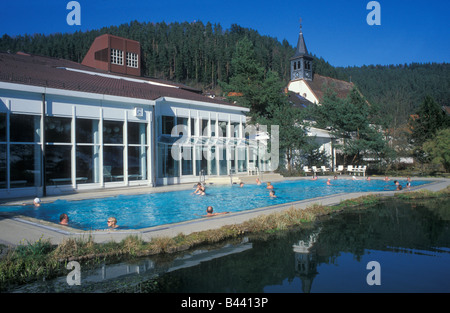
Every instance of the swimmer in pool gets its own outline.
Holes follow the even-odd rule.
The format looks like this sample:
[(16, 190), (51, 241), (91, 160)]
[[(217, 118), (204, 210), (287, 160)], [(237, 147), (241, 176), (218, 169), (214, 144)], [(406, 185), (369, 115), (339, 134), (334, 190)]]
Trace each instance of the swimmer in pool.
[(205, 195), (205, 188), (200, 182), (198, 183), (197, 184), (196, 190), (192, 193), (194, 194), (203, 195)]
[(267, 189), (273, 189), (274, 188), (273, 185), (272, 186), (270, 182), (267, 182)]
[(33, 201), (34, 206), (39, 207), (41, 202), (40, 198), (36, 197)]
[(411, 186), (411, 178), (409, 177), (407, 177), (407, 181), (406, 186), (409, 190)]
[(117, 219), (114, 217), (109, 217), (107, 221), (107, 223), (108, 227), (114, 229), (120, 227), (117, 224)]
[(396, 186), (396, 190), (398, 191), (402, 190), (403, 186), (402, 188), (402, 184), (401, 186), (398, 181), (395, 180), (394, 183)]
[(69, 219), (68, 215), (64, 213), (63, 212), (60, 216), (60, 224), (63, 225), (68, 225)]
[(269, 194), (269, 195), (271, 198), (275, 198), (278, 196), (275, 195), (275, 191), (273, 190), (271, 190)]
[(213, 213), (213, 208), (212, 206), (208, 206), (206, 212), (207, 210), (207, 214), (205, 215), (201, 215), (204, 217), (209, 217), (219, 215), (221, 215), (226, 214), (231, 212), (229, 212)]

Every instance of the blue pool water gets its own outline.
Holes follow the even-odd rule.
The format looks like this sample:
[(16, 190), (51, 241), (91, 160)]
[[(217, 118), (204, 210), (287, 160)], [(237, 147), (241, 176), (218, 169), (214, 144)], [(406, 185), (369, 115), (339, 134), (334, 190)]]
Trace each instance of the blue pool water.
[[(190, 190), (138, 195), (120, 195), (115, 197), (74, 201), (58, 200), (51, 203), (43, 203), (40, 207), (28, 206), (0, 206), (0, 212), (11, 212), (47, 221), (58, 223), (60, 214), (67, 213), (70, 220), (69, 226), (83, 230), (93, 230), (106, 229), (108, 217), (115, 216), (121, 229), (137, 229), (197, 219), (206, 213), (207, 206), (212, 205), (215, 212), (236, 212), (297, 201), (341, 193), (376, 191), (392, 191), (396, 189), (393, 181), (373, 180), (369, 181), (361, 180), (354, 181), (347, 179), (331, 180), (332, 185), (327, 187), (325, 178), (314, 181), (310, 180), (294, 180), (273, 183), (277, 198), (270, 198), (265, 185), (248, 184), (241, 188), (237, 185), (229, 186), (207, 186), (206, 195), (202, 196), (192, 194), (194, 189)], [(412, 188), (430, 182), (428, 181), (413, 181)], [(406, 181), (400, 181), (401, 186), (406, 186)]]

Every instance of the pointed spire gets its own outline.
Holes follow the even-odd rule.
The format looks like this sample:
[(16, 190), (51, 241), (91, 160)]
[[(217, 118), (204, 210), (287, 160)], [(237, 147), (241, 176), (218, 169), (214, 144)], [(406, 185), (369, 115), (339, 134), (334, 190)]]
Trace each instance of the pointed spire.
[(300, 23), (300, 29), (298, 41), (296, 50), (294, 55), (293, 58), (300, 57), (305, 55), (309, 56), (308, 52), (303, 35), (302, 28), (302, 20), (301, 17), (299, 21)]

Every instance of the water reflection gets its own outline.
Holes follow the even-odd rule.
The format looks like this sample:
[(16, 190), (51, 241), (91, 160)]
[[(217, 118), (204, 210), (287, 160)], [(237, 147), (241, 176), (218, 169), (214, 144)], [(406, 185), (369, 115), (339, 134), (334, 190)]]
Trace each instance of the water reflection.
[[(391, 198), (388, 202), (363, 210), (356, 209), (324, 219), (309, 229), (292, 230), (253, 238), (246, 238), (242, 241), (224, 244), (218, 249), (202, 249), (178, 255), (149, 258), (137, 261), (105, 266), (82, 273), (81, 286), (68, 286), (65, 277), (55, 280), (27, 286), (15, 291), (22, 292), (186, 292), (194, 293), (217, 292), (227, 293), (236, 292), (257, 293), (261, 292), (284, 293), (315, 292), (450, 292), (450, 199), (410, 204)], [(369, 286), (365, 280), (369, 272), (365, 267), (371, 260), (381, 263), (381, 286)]]
[(302, 284), (302, 291), (309, 293), (315, 276), (318, 274), (317, 269), (317, 255), (315, 250), (313, 249), (314, 245), (317, 241), (321, 228), (316, 231), (312, 232), (307, 240), (301, 240), (296, 244), (293, 245), (293, 249), (295, 258), (295, 271), (297, 276), (301, 278)]

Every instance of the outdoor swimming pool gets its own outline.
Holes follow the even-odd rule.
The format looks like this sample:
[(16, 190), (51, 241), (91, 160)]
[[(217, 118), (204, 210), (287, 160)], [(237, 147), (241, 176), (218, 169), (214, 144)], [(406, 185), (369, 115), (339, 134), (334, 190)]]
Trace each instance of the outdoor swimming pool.
[[(107, 228), (106, 220), (111, 216), (115, 216), (121, 229), (138, 229), (198, 219), (205, 214), (207, 206), (212, 205), (215, 212), (237, 212), (298, 201), (341, 193), (377, 191), (391, 191), (395, 190), (394, 182), (372, 179), (372, 181), (343, 179), (333, 180), (331, 186), (326, 185), (326, 179), (313, 180), (293, 180), (273, 183), (277, 198), (270, 198), (265, 185), (248, 184), (241, 188), (237, 185), (229, 186), (207, 186), (206, 195), (202, 196), (193, 194), (194, 189), (190, 190), (134, 195), (121, 195), (114, 197), (76, 201), (58, 200), (51, 203), (44, 203), (39, 207), (29, 206), (0, 206), (0, 212), (10, 212), (52, 222), (58, 223), (60, 214), (65, 212), (70, 218), (69, 226), (83, 230), (98, 230)], [(412, 188), (429, 183), (431, 181), (413, 181)], [(406, 181), (400, 181), (401, 185), (406, 186)]]

